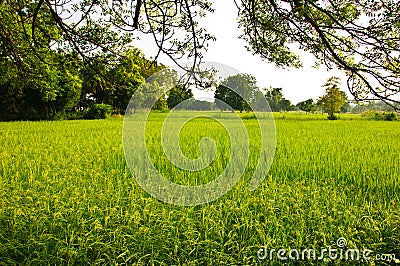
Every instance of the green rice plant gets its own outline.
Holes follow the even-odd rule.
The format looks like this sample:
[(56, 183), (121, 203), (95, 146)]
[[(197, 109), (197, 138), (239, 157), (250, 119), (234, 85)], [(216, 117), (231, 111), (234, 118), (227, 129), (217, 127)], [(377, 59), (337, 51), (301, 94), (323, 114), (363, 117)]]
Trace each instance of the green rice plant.
[[(281, 264), (279, 260), (271, 261), (257, 259), (257, 251), (265, 246), (269, 249), (313, 248), (334, 247), (338, 237), (347, 238), (347, 248), (370, 249), (375, 253), (395, 254), (400, 259), (399, 175), (400, 171), (400, 129), (397, 123), (363, 120), (358, 117), (329, 122), (323, 115), (321, 119), (309, 119), (303, 114), (285, 114), (285, 119), (276, 119), (277, 147), (273, 164), (262, 185), (253, 192), (246, 189), (258, 159), (259, 142), (256, 119), (243, 119), (250, 138), (251, 153), (244, 175), (237, 185), (223, 197), (211, 203), (193, 207), (183, 207), (166, 204), (150, 196), (136, 183), (125, 162), (121, 138), (122, 118), (93, 121), (15, 122), (0, 124), (0, 265), (93, 264), (163, 265), (238, 265)], [(213, 139), (218, 147), (215, 159), (209, 167), (197, 173), (188, 173), (169, 164), (160, 148), (159, 134), (166, 113), (155, 113), (149, 118), (147, 136), (149, 153), (155, 165), (171, 180), (185, 184), (200, 184), (211, 181), (225, 166), (228, 160), (229, 142), (223, 127), (211, 119), (201, 118), (192, 120), (183, 127), (180, 136), (180, 145), (183, 153), (192, 159), (199, 155), (199, 140), (206, 136)], [(288, 260), (288, 264), (298, 265), (321, 264), (317, 261), (296, 261)], [(327, 261), (326, 263), (353, 265), (354, 261)]]

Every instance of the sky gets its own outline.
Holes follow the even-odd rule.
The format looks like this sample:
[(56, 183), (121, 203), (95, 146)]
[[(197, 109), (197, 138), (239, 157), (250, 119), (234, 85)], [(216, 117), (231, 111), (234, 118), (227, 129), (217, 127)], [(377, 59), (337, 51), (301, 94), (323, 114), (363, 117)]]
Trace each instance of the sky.
[[(213, 6), (215, 12), (207, 15), (200, 23), (206, 28), (209, 33), (215, 36), (217, 40), (210, 43), (208, 51), (204, 53), (203, 61), (217, 62), (231, 67), (243, 73), (247, 73), (253, 75), (257, 80), (259, 88), (282, 87), (284, 97), (288, 99), (294, 104), (311, 98), (316, 99), (324, 93), (322, 86), (330, 76), (338, 76), (342, 78), (342, 89), (348, 94), (345, 84), (345, 76), (337, 70), (328, 70), (322, 66), (317, 69), (313, 68), (314, 62), (314, 57), (310, 54), (303, 52), (300, 53), (303, 67), (299, 69), (292, 68), (288, 69), (282, 69), (276, 68), (273, 64), (265, 62), (258, 56), (254, 55), (245, 48), (246, 42), (238, 38), (242, 30), (237, 28), (237, 10), (233, 0), (220, 0), (214, 2)], [(136, 47), (140, 48), (147, 57), (154, 57), (156, 53), (157, 49), (151, 36), (140, 36), (141, 40), (135, 43)], [(171, 67), (174, 64), (165, 56), (161, 56), (158, 61)], [(194, 91), (195, 98), (207, 98), (211, 96), (208, 94)]]

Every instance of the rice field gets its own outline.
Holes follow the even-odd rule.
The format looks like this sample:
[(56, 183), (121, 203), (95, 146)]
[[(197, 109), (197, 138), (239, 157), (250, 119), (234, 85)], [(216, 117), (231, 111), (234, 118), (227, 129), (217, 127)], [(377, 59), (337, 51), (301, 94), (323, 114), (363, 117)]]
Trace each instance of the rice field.
[[(132, 177), (125, 160), (121, 136), (123, 119), (115, 118), (99, 121), (18, 122), (0, 123), (0, 265), (105, 265), (266, 265), (283, 263), (275, 257), (273, 261), (258, 258), (258, 252), (261, 248), (286, 250), (308, 248), (319, 250), (337, 245), (336, 240), (345, 237), (349, 249), (369, 249), (374, 254), (393, 254), (400, 259), (400, 122), (368, 121), (356, 115), (347, 115), (336, 121), (325, 120), (327, 115), (275, 114), (276, 132), (276, 151), (273, 163), (262, 185), (252, 192), (246, 188), (258, 159), (256, 151), (259, 147), (255, 120), (248, 114), (243, 114), (243, 120), (250, 137), (251, 154), (243, 177), (235, 187), (224, 196), (214, 202), (192, 207), (182, 207), (164, 203), (146, 193)], [(159, 171), (175, 182), (185, 184), (199, 184), (209, 182), (226, 166), (229, 147), (224, 128), (206, 119), (194, 119), (182, 130), (179, 141), (186, 157), (195, 158), (200, 154), (196, 144), (204, 136), (212, 137), (219, 146), (212, 167), (191, 175), (169, 164), (159, 147), (159, 134), (165, 114), (156, 112), (149, 121), (147, 140), (150, 154)], [(286, 259), (286, 264), (303, 265), (327, 263), (353, 265), (355, 261), (331, 260), (326, 255), (323, 261)], [(372, 260), (362, 262), (371, 265), (396, 263), (394, 260), (382, 261)]]

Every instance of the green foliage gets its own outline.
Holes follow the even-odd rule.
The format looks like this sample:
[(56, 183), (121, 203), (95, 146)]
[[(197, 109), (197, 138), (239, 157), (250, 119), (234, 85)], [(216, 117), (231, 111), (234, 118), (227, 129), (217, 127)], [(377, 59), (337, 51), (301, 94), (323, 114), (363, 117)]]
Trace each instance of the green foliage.
[(322, 86), (325, 87), (325, 94), (318, 99), (317, 104), (319, 106), (325, 111), (329, 114), (328, 118), (330, 120), (335, 120), (338, 118), (333, 114), (339, 112), (346, 102), (346, 97), (344, 92), (339, 89), (340, 79), (336, 77), (332, 77), (327, 80), (326, 84)]
[(170, 89), (178, 85), (178, 76), (176, 71), (168, 68), (160, 67), (160, 70), (155, 73), (150, 77), (143, 83), (141, 85), (135, 93), (132, 99), (130, 107), (135, 110), (146, 109), (153, 109), (164, 110), (168, 109), (168, 105), (166, 97)]
[(398, 94), (400, 90), (400, 69), (399, 58), (400, 46), (398, 41), (400, 37), (400, 27), (397, 16), (400, 12), (400, 6), (397, 1), (390, 0), (350, 1), (346, 0), (328, 1), (319, 0), (299, 1), (273, 0), (275, 1), (242, 1), (239, 5), (239, 26), (243, 31), (242, 38), (247, 41), (249, 50), (268, 62), (274, 63), (279, 67), (301, 67), (298, 49), (314, 55), (317, 66), (324, 64), (329, 69), (336, 67), (348, 75), (348, 84), (350, 91), (357, 100), (380, 99), (393, 103), (398, 103)]
[(228, 87), (223, 85), (219, 85), (216, 90), (214, 96), (214, 98), (219, 100), (227, 104), (227, 106), (217, 102), (216, 107), (222, 110), (231, 110), (229, 111), (239, 110), (243, 111), (244, 107), (242, 103), (243, 102), (244, 102), (240, 95), (239, 95), (234, 91)]
[(187, 88), (186, 88), (182, 85), (178, 85), (172, 89), (168, 92), (168, 96), (167, 100), (168, 106), (169, 109), (173, 109), (175, 107), (180, 103), (193, 97), (193, 94), (191, 90)]
[(104, 58), (99, 58), (91, 63), (85, 65), (76, 53), (65, 53), (54, 51), (46, 53), (46, 62), (37, 61), (31, 76), (25, 77), (21, 76), (21, 72), (13, 61), (7, 59), (0, 62), (0, 109), (5, 110), (0, 113), (0, 120), (27, 120), (60, 119), (76, 117), (81, 117), (72, 113), (90, 109), (92, 105), (99, 103), (108, 104), (119, 113), (123, 113), (131, 97), (141, 84), (147, 77), (163, 68), (162, 66), (152, 66), (150, 61), (144, 58), (143, 54), (137, 49), (126, 50), (124, 57), (119, 57), (107, 55), (109, 63), (105, 65)]
[(337, 120), (340, 118), (338, 116), (332, 113), (328, 115), (328, 120)]
[(300, 102), (296, 105), (299, 109), (308, 113), (316, 111), (317, 108), (315, 104), (313, 99), (308, 99), (308, 100)]
[[(86, 110), (96, 103), (102, 103), (111, 105), (113, 109), (120, 113), (124, 111), (132, 95), (145, 79), (163, 67), (151, 64), (138, 49), (126, 46), (126, 34), (118, 34), (101, 20), (92, 21), (87, 17), (87, 23), (75, 25), (73, 31), (63, 35), (62, 33), (69, 24), (61, 28), (55, 14), (52, 5), (45, 4), (41, 1), (34, 3), (11, 0), (0, 3), (0, 14), (2, 27), (0, 33), (0, 110), (1, 108), (0, 120), (28, 120), (59, 119), (77, 117), (71, 113)], [(79, 4), (68, 6), (63, 5), (61, 9), (65, 12), (71, 8), (77, 11)], [(91, 3), (90, 9), (101, 3)], [(100, 45), (102, 49), (91, 49)], [(69, 37), (74, 39), (72, 46)], [(81, 7), (87, 6), (83, 2)], [(122, 46), (121, 50), (116, 48)]]
[[(369, 102), (360, 103), (356, 105), (356, 106), (352, 108), (351, 112), (360, 114), (369, 110), (376, 111), (380, 111), (391, 112), (395, 111), (395, 108), (389, 105), (382, 101), (367, 101)], [(397, 104), (395, 107), (399, 107)]]
[[(244, 111), (250, 111), (250, 103), (255, 107), (256, 111), (290, 111), (296, 109), (289, 100), (285, 99), (282, 92), (282, 88), (277, 88), (263, 89), (263, 93), (257, 86), (255, 77), (248, 74), (237, 74), (239, 75), (227, 77), (216, 89), (214, 97), (226, 103), (235, 110)], [(218, 109), (226, 109), (226, 107), (217, 102), (216, 105)], [(266, 100), (271, 110), (265, 110), (266, 106), (265, 101)], [(240, 92), (244, 95), (244, 99), (240, 97), (236, 91)], [(235, 90), (230, 89), (235, 87)]]
[(188, 110), (195, 110), (210, 111), (214, 109), (214, 103), (206, 101), (196, 100), (192, 100), (186, 108)]
[(395, 112), (391, 112), (387, 113), (386, 112), (382, 115), (384, 116), (384, 120), (387, 121), (393, 121), (398, 120), (398, 116)]
[(270, 89), (266, 91), (266, 98), (270, 106), (271, 110), (275, 112), (279, 112), (281, 109), (281, 103), (284, 98), (283, 96), (282, 89), (283, 88), (273, 88), (271, 87)]
[(184, 103), (179, 105), (179, 107), (174, 107), (178, 110), (189, 110), (206, 111), (210, 111), (215, 109), (215, 103), (207, 101), (199, 100), (195, 100), (194, 98), (190, 98), (189, 100)]
[(268, 103), (272, 111), (276, 112), (283, 111), (290, 111), (294, 109), (294, 107), (289, 100), (285, 99), (283, 95), (282, 88), (271, 88), (267, 90), (265, 96)]
[(118, 57), (114, 55), (107, 55), (105, 59), (101, 56), (97, 58), (90, 64), (84, 66), (80, 71), (83, 81), (82, 93), (79, 107), (86, 108), (94, 103), (103, 103), (111, 105), (113, 109), (120, 113), (124, 112), (132, 96), (143, 82), (150, 76), (163, 68), (163, 66), (153, 66), (149, 60), (145, 59), (141, 51), (135, 48), (132, 48), (125, 51), (123, 55)]
[[(232, 76), (225, 79), (217, 88), (215, 92), (215, 99), (221, 100), (235, 110), (239, 110), (241, 112), (250, 108), (248, 104), (249, 98), (250, 90), (248, 82), (252, 82), (246, 78), (248, 77), (236, 75), (238, 76)], [(222, 107), (217, 104), (218, 108), (222, 108)], [(244, 93), (241, 95), (238, 93), (240, 92)], [(246, 95), (248, 96), (246, 99)]]
[(58, 42), (62, 42), (62, 37), (47, 4), (35, 12), (36, 5), (26, 1), (11, 1), (0, 2), (0, 13), (2, 28), (0, 32), (0, 107), (2, 111), (0, 120), (31, 119), (57, 119), (64, 118), (67, 112), (71, 111), (76, 104), (81, 93), (81, 82), (78, 72), (79, 59), (77, 54), (70, 50), (59, 50), (49, 48)]
[(154, 104), (152, 108), (152, 110), (163, 111), (169, 110), (168, 109), (168, 104), (165, 96), (164, 96), (160, 98), (154, 103)]
[[(254, 95), (258, 92), (258, 88), (256, 84), (256, 78), (249, 74), (237, 74), (237, 75), (226, 77), (217, 88), (214, 94), (215, 99), (220, 100), (228, 105), (235, 110), (244, 111), (250, 111), (250, 104), (254, 99)], [(226, 109), (226, 107), (217, 102), (217, 108)]]
[[(395, 95), (400, 91), (399, 60), (400, 47), (398, 43), (400, 26), (398, 22), (399, 5), (393, 0), (350, 1), (346, 0), (330, 1), (317, 0), (309, 1), (299, 1), (277, 0), (273, 1), (244, 1), (237, 3), (239, 27), (243, 29), (242, 38), (247, 41), (247, 49), (269, 62), (275, 63), (279, 67), (298, 67), (302, 65), (294, 47), (315, 55), (317, 65), (324, 64), (330, 69), (335, 66), (349, 75), (348, 84), (352, 86), (351, 93), (359, 100), (369, 99), (371, 95), (377, 98), (393, 103), (397, 102)], [(119, 1), (88, 1), (78, 0), (71, 3), (67, 1), (54, 3), (47, 1), (6, 0), (0, 3), (0, 15), (3, 27), (0, 33), (1, 46), (10, 54), (6, 56), (19, 66), (19, 72), (29, 75), (35, 70), (36, 62), (42, 59), (56, 47), (66, 53), (76, 51), (86, 63), (102, 58), (102, 63), (107, 63), (108, 56), (117, 53), (123, 54), (126, 48), (132, 42), (134, 30), (151, 35), (157, 43), (161, 52), (168, 54), (175, 62), (186, 55), (197, 63), (201, 62), (202, 52), (215, 37), (200, 26), (199, 20), (209, 13), (213, 12), (212, 2), (203, 0), (189, 1), (175, 1), (173, 6), (168, 0), (156, 1), (134, 1), (124, 4)]]
[(361, 116), (366, 118), (367, 119), (381, 121), (394, 121), (398, 120), (398, 115), (394, 112), (386, 112), (369, 110), (361, 114)]
[(51, 65), (38, 61), (31, 77), (22, 77), (16, 65), (10, 60), (5, 60), (0, 63), (0, 106), (3, 111), (1, 115), (0, 120), (11, 120), (20, 119), (24, 120), (49, 119), (59, 119), (64, 118), (66, 113), (72, 111), (78, 102), (81, 92), (81, 80), (77, 72), (76, 65), (78, 61), (75, 54), (68, 54), (66, 55), (54, 52), (46, 59), (51, 61)]
[(84, 116), (85, 119), (104, 119), (110, 116), (112, 112), (112, 106), (107, 104), (93, 104), (87, 111)]

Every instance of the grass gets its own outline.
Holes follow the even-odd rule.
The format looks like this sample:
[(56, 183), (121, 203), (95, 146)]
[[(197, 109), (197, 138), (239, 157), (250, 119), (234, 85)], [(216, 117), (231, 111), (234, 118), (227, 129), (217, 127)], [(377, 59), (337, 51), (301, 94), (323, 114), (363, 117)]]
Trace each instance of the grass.
[[(211, 203), (194, 207), (182, 207), (165, 204), (150, 196), (140, 188), (132, 177), (125, 162), (121, 138), (122, 119), (95, 121), (19, 122), (0, 123), (0, 265), (90, 264), (185, 265), (243, 265), (268, 263), (257, 258), (257, 250), (266, 245), (268, 249), (315, 248), (332, 247), (340, 236), (348, 240), (348, 248), (371, 249), (375, 253), (400, 254), (400, 214), (399, 200), (400, 160), (400, 128), (398, 122), (366, 121), (357, 116), (348, 116), (338, 121), (319, 120), (320, 115), (290, 114), (276, 114), (277, 146), (274, 161), (262, 186), (252, 192), (247, 189), (247, 183), (258, 157), (252, 153), (243, 179), (225, 196)], [(149, 136), (150, 152), (156, 165), (174, 181), (202, 183), (213, 179), (213, 175), (226, 165), (225, 149), (218, 149), (215, 165), (200, 175), (189, 176), (160, 159), (155, 130)], [(222, 127), (204, 119), (192, 120), (182, 131), (182, 146), (186, 155), (193, 158), (199, 155), (198, 140), (208, 134), (224, 147), (228, 144)], [(249, 133), (253, 151), (257, 149), (255, 120), (248, 117), (244, 121)], [(153, 129), (160, 129), (164, 114), (156, 114), (150, 122)], [(307, 265), (313, 261), (291, 262)]]

